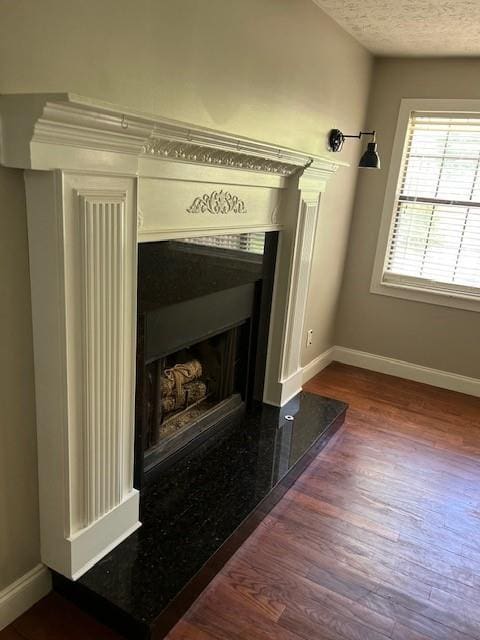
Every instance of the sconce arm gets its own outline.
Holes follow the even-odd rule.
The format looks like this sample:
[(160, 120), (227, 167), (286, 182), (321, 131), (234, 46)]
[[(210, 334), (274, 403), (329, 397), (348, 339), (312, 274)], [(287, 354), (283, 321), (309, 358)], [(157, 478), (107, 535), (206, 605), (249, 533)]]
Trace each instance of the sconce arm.
[(360, 131), (358, 135), (348, 135), (344, 134), (341, 130), (337, 129), (332, 129), (329, 134), (329, 147), (331, 151), (337, 152), (341, 150), (344, 142), (346, 138), (354, 138), (361, 139), (362, 136), (372, 136), (374, 144), (376, 141), (376, 130), (364, 132)]

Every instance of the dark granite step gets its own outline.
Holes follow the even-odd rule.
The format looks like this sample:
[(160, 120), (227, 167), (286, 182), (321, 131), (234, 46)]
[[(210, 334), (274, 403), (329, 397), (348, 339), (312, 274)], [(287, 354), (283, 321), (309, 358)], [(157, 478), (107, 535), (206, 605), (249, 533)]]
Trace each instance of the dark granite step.
[(346, 403), (303, 392), (281, 408), (260, 404), (233, 424), (219, 430), (192, 452), (168, 467), (141, 494), (141, 527), (77, 581), (72, 582), (59, 575), (54, 574), (54, 588), (127, 637), (137, 640), (163, 637), (188, 608), (203, 589), (309, 464), (331, 436), (343, 422), (347, 407)]

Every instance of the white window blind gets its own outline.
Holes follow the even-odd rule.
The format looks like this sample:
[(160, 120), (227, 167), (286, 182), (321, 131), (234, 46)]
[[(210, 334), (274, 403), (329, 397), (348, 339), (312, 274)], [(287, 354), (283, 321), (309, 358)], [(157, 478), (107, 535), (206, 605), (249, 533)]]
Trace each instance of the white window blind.
[(264, 254), (265, 233), (261, 232), (254, 232), (250, 233), (246, 233), (226, 235), (205, 236), (194, 238), (186, 238), (181, 241), (191, 244), (241, 251), (258, 254)]
[(458, 295), (480, 296), (480, 116), (456, 114), (448, 115), (418, 113), (413, 112), (410, 117), (403, 165), (400, 173), (390, 238), (387, 251), (383, 281)]

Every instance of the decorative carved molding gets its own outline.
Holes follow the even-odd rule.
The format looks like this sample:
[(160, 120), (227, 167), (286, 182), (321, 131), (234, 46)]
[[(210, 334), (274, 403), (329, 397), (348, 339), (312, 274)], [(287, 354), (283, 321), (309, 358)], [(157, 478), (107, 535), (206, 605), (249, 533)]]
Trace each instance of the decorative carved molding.
[(138, 162), (147, 158), (228, 168), (288, 177), (308, 170), (312, 178), (327, 179), (342, 163), (333, 154), (321, 156), (176, 121), (149, 114), (135, 112), (115, 105), (68, 93), (0, 95), (1, 143), (1, 163), (11, 167), (46, 170), (58, 168), (58, 148), (70, 148), (68, 169), (98, 169), (104, 166), (104, 159), (95, 152), (115, 153), (114, 163), (128, 175), (141, 173), (146, 168)]
[(162, 139), (151, 139), (143, 147), (144, 154), (163, 158), (234, 168), (250, 170), (289, 176), (295, 173), (300, 168), (295, 165), (269, 159), (260, 158), (242, 153), (202, 147), (198, 145)]
[(137, 228), (139, 229), (143, 228), (144, 222), (144, 216), (142, 211), (140, 210), (138, 210), (137, 215)]
[(213, 191), (210, 195), (208, 193), (194, 199), (193, 203), (187, 208), (186, 212), (196, 214), (200, 213), (221, 214), (227, 214), (231, 213), (238, 214), (242, 214), (247, 212), (245, 202), (236, 196), (228, 192), (220, 191)]

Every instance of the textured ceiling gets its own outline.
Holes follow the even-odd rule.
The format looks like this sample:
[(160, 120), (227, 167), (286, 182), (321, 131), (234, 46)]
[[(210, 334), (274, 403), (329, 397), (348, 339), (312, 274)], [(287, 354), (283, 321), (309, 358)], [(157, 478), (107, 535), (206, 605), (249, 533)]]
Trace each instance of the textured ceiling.
[(377, 55), (421, 56), (480, 56), (480, 0), (314, 0), (314, 2), (367, 48)]

